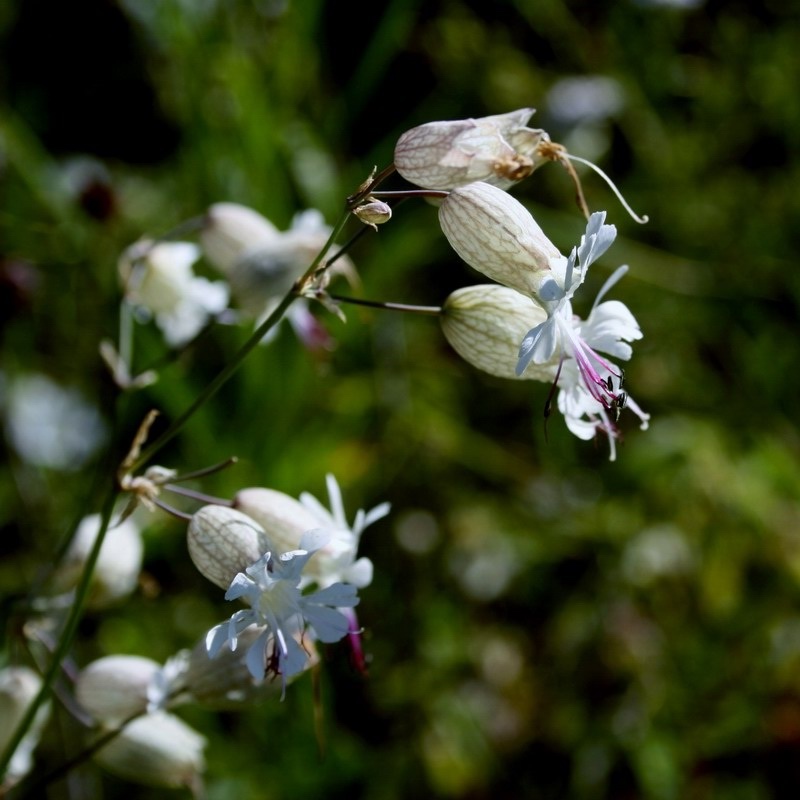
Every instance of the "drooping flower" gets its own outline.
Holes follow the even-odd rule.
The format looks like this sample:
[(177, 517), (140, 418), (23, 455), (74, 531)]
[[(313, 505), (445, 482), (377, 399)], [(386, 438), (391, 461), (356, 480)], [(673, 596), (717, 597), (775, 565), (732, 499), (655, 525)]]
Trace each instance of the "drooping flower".
[(171, 347), (178, 347), (193, 338), (213, 316), (223, 311), (228, 306), (228, 288), (224, 282), (213, 282), (195, 275), (192, 266), (200, 256), (200, 250), (196, 245), (185, 242), (164, 242), (156, 244), (142, 240), (128, 248), (122, 255), (119, 265), (128, 301), (145, 313), (152, 314), (166, 341)]
[(205, 644), (212, 659), (227, 642), (231, 650), (236, 650), (240, 633), (253, 624), (264, 626), (264, 630), (248, 649), (246, 659), (248, 670), (257, 679), (269, 672), (281, 675), (284, 688), (287, 679), (303, 670), (309, 660), (309, 654), (296, 639), (308, 629), (315, 638), (327, 643), (337, 642), (349, 633), (348, 619), (336, 608), (350, 608), (358, 604), (357, 590), (353, 585), (337, 583), (308, 595), (303, 595), (299, 587), (303, 569), (314, 553), (326, 544), (329, 537), (328, 533), (319, 529), (306, 532), (301, 539), (299, 549), (274, 556), (269, 552), (235, 576), (225, 596), (229, 600), (242, 598), (250, 608), (235, 612), (227, 623), (223, 623), (208, 631)]
[[(5, 750), (26, 714), (30, 705), (38, 694), (42, 684), (42, 678), (33, 670), (24, 666), (7, 666), (0, 670), (0, 753)], [(5, 779), (0, 787), (0, 793), (15, 783), (29, 772), (33, 765), (33, 752), (37, 745), (50, 714), (50, 704), (44, 704), (38, 710), (32, 723), (12, 754)]]
[(284, 552), (296, 549), (303, 534), (311, 528), (322, 528), (331, 535), (325, 546), (320, 547), (309, 561), (302, 576), (301, 587), (313, 583), (323, 588), (337, 582), (349, 583), (363, 589), (371, 583), (373, 572), (372, 562), (366, 557), (356, 558), (361, 535), (366, 528), (389, 513), (390, 504), (382, 503), (368, 512), (359, 509), (352, 524), (347, 522), (340, 489), (333, 475), (327, 474), (326, 479), (330, 505), (330, 511), (308, 492), (302, 493), (299, 501), (283, 493), (272, 489), (252, 488), (240, 491), (234, 499), (234, 506), (259, 523), (278, 550)]
[[(508, 340), (525, 316), (534, 324), (521, 336), (514, 372), (518, 378), (533, 370), (532, 378), (556, 381), (561, 391), (558, 404), (572, 433), (587, 440), (600, 431), (609, 437), (613, 460), (617, 415), (626, 403), (640, 418), (645, 428), (649, 418), (623, 390), (623, 371), (599, 352), (627, 361), (632, 351), (629, 343), (643, 337), (638, 324), (626, 306), (618, 301), (601, 303), (602, 297), (627, 271), (627, 266), (616, 271), (603, 287), (588, 319), (583, 321), (572, 312), (572, 297), (585, 278), (589, 266), (606, 252), (616, 237), (616, 227), (605, 224), (605, 212), (592, 213), (580, 244), (565, 258), (549, 240), (525, 208), (507, 194), (490, 186), (475, 184), (452, 191), (439, 210), (443, 230), (456, 251), (471, 266), (538, 303), (537, 314), (502, 292), (485, 293), (479, 302), (473, 295), (471, 304), (456, 296), (456, 318), (445, 303), (443, 322), (447, 336), (449, 326), (454, 346), (466, 359), (485, 371), (508, 377)], [(502, 351), (502, 362), (493, 356)]]
[(540, 154), (539, 146), (550, 141), (546, 131), (525, 127), (535, 109), (524, 108), (512, 112), (475, 119), (430, 122), (414, 128), (401, 135), (395, 148), (394, 163), (398, 172), (410, 182), (427, 189), (436, 190), (448, 190), (477, 181), (483, 181), (504, 188), (528, 176), (547, 159)]

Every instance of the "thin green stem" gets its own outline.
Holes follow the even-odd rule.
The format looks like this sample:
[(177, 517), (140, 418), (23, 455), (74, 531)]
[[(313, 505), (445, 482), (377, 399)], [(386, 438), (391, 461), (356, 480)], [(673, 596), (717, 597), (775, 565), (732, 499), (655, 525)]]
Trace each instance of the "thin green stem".
[(379, 301), (374, 301), (338, 295), (328, 295), (334, 301), (382, 309), (433, 316), (440, 316), (443, 310), (440, 306), (422, 306)]
[(52, 691), (52, 687), (74, 638), (90, 589), (92, 576), (105, 536), (119, 491), (113, 486), (107, 497), (102, 510), (100, 527), (75, 591), (75, 596), (63, 629), (52, 655), (49, 666), (43, 677), (42, 685), (38, 693), (28, 708), (24, 716), (0, 757), (0, 778), (4, 775), (8, 764), (17, 747), (32, 723), (38, 710)]

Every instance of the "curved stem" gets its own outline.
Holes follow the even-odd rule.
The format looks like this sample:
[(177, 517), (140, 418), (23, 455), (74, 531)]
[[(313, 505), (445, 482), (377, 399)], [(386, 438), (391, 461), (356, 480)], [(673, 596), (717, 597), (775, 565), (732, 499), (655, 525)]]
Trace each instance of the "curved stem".
[[(606, 173), (596, 165), (589, 161), (580, 157), (570, 154), (565, 151), (562, 157), (583, 164), (589, 167), (599, 175), (607, 184), (628, 213), (637, 223), (642, 224), (649, 222), (649, 218), (647, 215), (639, 216), (633, 210), (622, 195), (620, 191)], [(566, 163), (562, 160), (562, 164), (566, 167)]]

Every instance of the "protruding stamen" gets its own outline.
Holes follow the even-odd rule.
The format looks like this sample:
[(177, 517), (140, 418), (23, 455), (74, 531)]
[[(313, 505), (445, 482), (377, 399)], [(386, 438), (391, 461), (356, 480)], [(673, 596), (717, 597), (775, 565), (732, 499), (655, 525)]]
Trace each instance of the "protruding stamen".
[(565, 149), (561, 156), (563, 164), (563, 159), (567, 159), (581, 163), (589, 167), (597, 173), (606, 182), (622, 205), (634, 221), (640, 224), (645, 224), (650, 221), (647, 215), (640, 216), (635, 213), (611, 179), (603, 170), (593, 163), (580, 157), (570, 154)]

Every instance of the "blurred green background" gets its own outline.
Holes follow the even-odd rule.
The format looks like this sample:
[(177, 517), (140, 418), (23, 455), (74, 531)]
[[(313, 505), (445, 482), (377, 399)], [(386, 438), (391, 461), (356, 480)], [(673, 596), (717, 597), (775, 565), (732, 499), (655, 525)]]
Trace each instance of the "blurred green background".
[[(623, 415), (625, 439), (613, 464), (604, 443), (578, 442), (555, 415), (544, 438), (542, 416), (547, 386), (480, 375), (451, 352), (435, 320), (350, 308), (346, 325), (319, 309), (338, 346), (329, 355), (309, 354), (286, 328), (272, 345), (255, 350), (239, 373), (161, 455), (158, 462), (185, 472), (237, 454), (240, 463), (197, 487), (221, 496), (255, 485), (324, 497), (324, 473), (338, 476), (349, 513), (389, 499), (393, 514), (366, 533), (361, 545), (377, 572), (358, 609), (371, 662), (366, 680), (351, 669), (344, 646), (327, 648), (323, 671), (324, 758), (315, 739), (311, 682), (306, 675), (277, 700), (237, 713), (180, 712), (208, 737), (208, 799), (297, 797), (400, 798), (795, 798), (800, 790), (800, 509), (797, 310), (800, 272), (793, 266), (800, 227), (800, 10), (796, 3), (400, 0), (351, 4), (305, 0), (92, 0), (79, 4), (26, 0), (0, 10), (0, 191), (0, 387), (39, 372), (85, 398), (102, 415), (107, 445), (122, 451), (149, 407), (174, 419), (247, 338), (247, 327), (218, 327), (162, 369), (158, 384), (119, 399), (97, 353), (100, 339), (116, 337), (120, 292), (116, 264), (120, 251), (144, 234), (158, 235), (222, 199), (250, 205), (284, 229), (298, 210), (318, 207), (332, 224), (343, 202), (373, 167), (389, 164), (398, 134), (423, 122), (538, 108), (532, 124), (607, 170), (650, 225), (631, 222), (600, 180), (582, 171), (590, 207), (607, 210), (621, 237), (590, 277), (580, 313), (617, 263), (632, 267), (613, 295), (630, 306), (646, 334), (626, 369), (626, 387), (653, 419), (646, 433)], [(158, 513), (146, 533), (147, 587), (119, 608), (85, 618), (74, 654), (79, 665), (106, 653), (134, 653), (164, 660), (233, 610), (189, 562), (181, 523)], [(98, 509), (109, 463), (103, 453), (55, 468), (25, 462), (6, 437), (0, 473), (0, 589), (9, 597), (25, 591), (74, 518)], [(481, 281), (448, 248), (432, 208), (419, 201), (399, 207), (392, 221), (351, 250), (368, 298), (435, 305), (458, 286)], [(584, 229), (566, 173), (549, 165), (513, 190), (565, 253)], [(137, 369), (158, 361), (167, 353), (157, 328), (137, 326)], [(94, 796), (135, 798), (175, 796), (102, 777)], [(62, 742), (52, 731), (40, 751), (44, 764), (58, 764)], [(13, 659), (21, 650), (8, 626), (5, 643)], [(49, 796), (70, 797), (63, 781)]]

